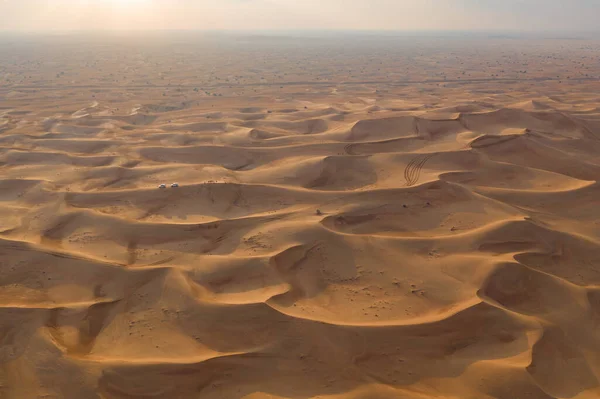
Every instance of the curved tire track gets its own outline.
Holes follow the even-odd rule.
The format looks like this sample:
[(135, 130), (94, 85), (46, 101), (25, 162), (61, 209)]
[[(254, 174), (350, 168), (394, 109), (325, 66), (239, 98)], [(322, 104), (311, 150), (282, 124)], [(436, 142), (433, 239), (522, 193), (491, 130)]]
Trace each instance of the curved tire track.
[(408, 187), (415, 185), (419, 181), (421, 171), (426, 162), (437, 154), (427, 154), (425, 155), (420, 155), (412, 159), (406, 167), (404, 173), (405, 180)]

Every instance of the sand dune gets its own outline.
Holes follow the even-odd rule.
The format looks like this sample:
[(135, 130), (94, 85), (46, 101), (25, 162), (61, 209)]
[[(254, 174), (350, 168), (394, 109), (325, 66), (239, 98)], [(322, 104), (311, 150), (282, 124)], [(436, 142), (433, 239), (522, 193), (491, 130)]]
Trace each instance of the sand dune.
[[(60, 59), (51, 52), (26, 50), (0, 62), (0, 156), (0, 398), (113, 399), (137, 398), (356, 399), (515, 399), (588, 399), (600, 397), (600, 184), (600, 101), (598, 83), (567, 62), (578, 57), (597, 57), (595, 43), (511, 41), (500, 52), (473, 40), (474, 50), (456, 41), (369, 45), (349, 43), (340, 53), (336, 43), (304, 43), (292, 52), (275, 44), (264, 47), (248, 41), (243, 46), (172, 43), (172, 48), (156, 43), (72, 44)], [(21, 47), (0, 43), (0, 55)], [(522, 71), (525, 61), (533, 66), (526, 76)]]

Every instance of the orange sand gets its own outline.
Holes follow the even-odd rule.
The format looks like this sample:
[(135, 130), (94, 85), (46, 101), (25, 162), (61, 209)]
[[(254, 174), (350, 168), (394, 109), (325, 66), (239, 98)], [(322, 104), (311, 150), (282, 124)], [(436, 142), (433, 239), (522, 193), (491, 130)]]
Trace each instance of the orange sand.
[(599, 42), (546, 40), (368, 39), (212, 38), (60, 38), (0, 39), (0, 397), (97, 399), (152, 398), (342, 399), (595, 398), (600, 397), (600, 129)]

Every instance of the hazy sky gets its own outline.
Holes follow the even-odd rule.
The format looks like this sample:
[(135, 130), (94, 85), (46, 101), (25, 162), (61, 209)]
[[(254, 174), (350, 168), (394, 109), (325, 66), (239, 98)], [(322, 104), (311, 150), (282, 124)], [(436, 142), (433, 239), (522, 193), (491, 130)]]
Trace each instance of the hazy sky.
[(344, 29), (395, 30), (555, 30), (567, 31), (599, 30), (597, 19), (600, 14), (600, 0), (0, 0), (0, 30), (49, 30), (96, 29), (269, 29)]

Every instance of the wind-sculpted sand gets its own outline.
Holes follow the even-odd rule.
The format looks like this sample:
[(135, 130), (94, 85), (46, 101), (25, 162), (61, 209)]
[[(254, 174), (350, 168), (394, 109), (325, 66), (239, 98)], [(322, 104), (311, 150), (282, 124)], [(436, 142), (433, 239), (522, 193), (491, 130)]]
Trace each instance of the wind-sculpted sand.
[[(19, 52), (5, 42), (1, 49), (0, 126), (0, 397), (97, 399), (154, 398), (320, 398), (337, 399), (598, 398), (600, 390), (600, 111), (598, 43), (575, 41), (579, 49), (556, 42), (503, 44), (492, 69), (499, 82), (478, 75), (464, 83), (456, 79), (491, 61), (470, 52), (489, 48), (486, 41), (474, 50), (450, 40), (446, 53), (432, 42), (414, 62), (440, 66), (419, 69), (399, 58), (402, 51), (389, 43), (391, 55), (376, 62), (373, 57), (386, 47), (355, 45), (354, 58), (345, 53), (321, 57), (339, 43), (304, 43), (292, 52), (289, 43), (255, 37), (248, 45), (255, 50), (198, 48), (191, 41), (170, 46), (60, 43), (46, 53), (27, 41)], [(575, 54), (586, 61), (585, 74), (570, 65)], [(541, 62), (551, 56), (560, 72)], [(512, 76), (527, 62), (531, 72)], [(354, 71), (335, 69), (340, 62)], [(395, 76), (404, 67), (407, 77)]]

